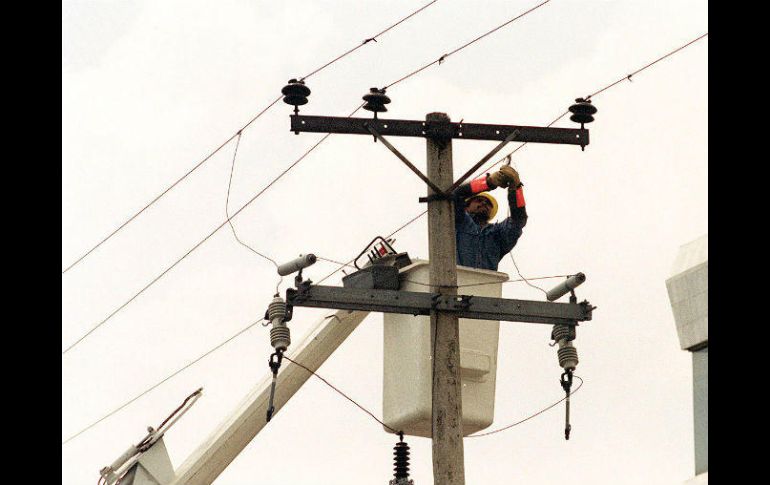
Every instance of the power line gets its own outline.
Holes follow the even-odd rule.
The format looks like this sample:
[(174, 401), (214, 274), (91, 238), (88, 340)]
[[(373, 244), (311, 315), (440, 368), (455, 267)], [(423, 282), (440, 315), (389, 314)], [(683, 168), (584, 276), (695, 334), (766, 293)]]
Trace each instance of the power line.
[[(466, 438), (475, 438), (487, 436), (501, 432), (516, 426), (525, 422), (551, 409), (567, 399), (566, 395), (565, 397), (545, 408), (519, 421), (504, 427), (485, 433), (477, 434), (466, 436)], [(570, 397), (576, 393), (583, 385), (583, 379), (578, 376), (573, 374), (573, 378), (574, 377), (580, 380), (580, 384), (575, 390), (571, 392)]]
[(376, 38), (381, 36), (410, 18), (419, 13), (438, 1), (439, 0), (434, 0), (417, 10), (416, 10), (409, 15), (403, 18), (394, 24), (370, 38), (365, 39), (362, 43), (352, 48), (324, 65), (301, 78), (303, 81), (325, 68), (362, 47), (366, 44), (372, 41), (376, 42)]
[(626, 80), (630, 81), (631, 77), (647, 69), (653, 65), (684, 49), (698, 41), (708, 36), (708, 31), (700, 36), (657, 59), (637, 70), (633, 72), (590, 95), (585, 98), (587, 100), (597, 95), (621, 82)]
[[(281, 95), (269, 104), (235, 133), (226, 140), (192, 168), (169, 186), (137, 212), (63, 270), (62, 275), (76, 265), (126, 226), (171, 190), (178, 184), (189, 176), (231, 141), (238, 136), (255, 121), (282, 99)], [(305, 79), (317, 73), (356, 51), (361, 47), (371, 41), (376, 41), (376, 38), (381, 36), (415, 15), (421, 12), (439, 0), (434, 0), (418, 9), (357, 46), (341, 54), (331, 61), (316, 69), (302, 78)]]
[[(251, 199), (235, 213), (175, 262), (122, 305), (115, 310), (62, 352), (65, 354), (98, 328), (106, 322), (161, 278), (216, 233), (220, 229), (267, 190), (279, 179), (298, 164), (305, 157), (328, 138), (331, 134), (326, 134), (312, 147), (293, 163), (256, 195)], [(527, 14), (535, 9), (536, 7), (506, 22), (468, 43), (452, 51), (452, 53), (456, 53), (480, 39), (505, 26)], [(362, 107), (364, 103), (362, 103), (347, 117), (351, 117)], [(401, 80), (413, 76), (416, 72), (402, 78)], [(551, 0), (542, 3), (538, 7), (546, 3)]]
[[(708, 31), (692, 40), (660, 57), (631, 73), (601, 88), (592, 94), (588, 95), (584, 99), (588, 100), (610, 89), (624, 81), (630, 81), (631, 77), (647, 69), (661, 61), (671, 56), (688, 47), (698, 41), (708, 36)], [(501, 163), (502, 163), (528, 143), (524, 142), (500, 160), (482, 170), (484, 172)], [(570, 113), (566, 111), (550, 122), (547, 126), (548, 128)]]
[(527, 15), (533, 11), (550, 2), (552, 0), (546, 0), (540, 4), (516, 16), (488, 31), (469, 42), (455, 49), (433, 61), (421, 67), (401, 78), (385, 86), (386, 89), (391, 87), (411, 77), (435, 64), (440, 64), (448, 57), (468, 47), (478, 41), (515, 21)]
[(302, 368), (316, 377), (342, 396), (351, 402), (383, 426), (393, 432), (398, 433), (399, 431), (392, 428), (378, 418), (370, 411), (365, 408), (329, 382), (329, 381), (322, 377), (318, 374), (302, 364), (295, 361), (285, 355), (284, 356), (285, 359)]
[(62, 445), (64, 445), (106, 419), (110, 417), (139, 399), (164, 383), (224, 346), (262, 321), (258, 320), (245, 327), (224, 341), (220, 343), (195, 359), (143, 391), (139, 394), (97, 420), (88, 425), (62, 442)]

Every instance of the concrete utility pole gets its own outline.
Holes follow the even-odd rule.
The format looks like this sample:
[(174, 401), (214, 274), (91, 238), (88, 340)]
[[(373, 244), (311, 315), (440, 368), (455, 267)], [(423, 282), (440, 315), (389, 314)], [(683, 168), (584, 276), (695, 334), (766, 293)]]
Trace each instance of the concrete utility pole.
[[(462, 407), (459, 340), (459, 320), (456, 313), (433, 310), (431, 314), (431, 332), (433, 337), (432, 414), (432, 446), (434, 483), (450, 485), (464, 485), (464, 456), (462, 426)], [(454, 210), (452, 201), (446, 198), (428, 201), (428, 215), (430, 282), (434, 293), (457, 296), (456, 243), (454, 231)], [(427, 138), (427, 177), (444, 191), (453, 184), (452, 146), (451, 139)], [(445, 113), (431, 113), (426, 116), (426, 122), (449, 122), (450, 118)], [(436, 193), (429, 186), (429, 196)]]

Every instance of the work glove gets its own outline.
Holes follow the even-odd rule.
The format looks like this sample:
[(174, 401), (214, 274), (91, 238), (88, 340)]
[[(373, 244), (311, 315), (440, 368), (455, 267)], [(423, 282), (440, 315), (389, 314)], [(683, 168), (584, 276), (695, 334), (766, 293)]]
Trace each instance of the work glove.
[(517, 171), (508, 165), (503, 165), (499, 171), (489, 175), (489, 181), (499, 187), (507, 187), (511, 186), (517, 188), (521, 184), (519, 175)]

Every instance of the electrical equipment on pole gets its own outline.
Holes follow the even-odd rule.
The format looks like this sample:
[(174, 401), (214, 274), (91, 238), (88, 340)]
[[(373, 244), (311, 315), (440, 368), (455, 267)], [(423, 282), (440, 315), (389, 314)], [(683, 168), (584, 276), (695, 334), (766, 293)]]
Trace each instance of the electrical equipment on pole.
[[(579, 145), (583, 151), (589, 142), (589, 133), (583, 124), (592, 122), (596, 109), (589, 100), (578, 98), (570, 108), (572, 121), (582, 124), (580, 129), (460, 123), (452, 123), (445, 113), (430, 113), (425, 120), (382, 120), (377, 113), (387, 112), (385, 105), (391, 102), (384, 89), (372, 88), (364, 97), (364, 108), (373, 113), (373, 119), (299, 115), (298, 105), (307, 104), (308, 88), (292, 79), (284, 90), (284, 102), (295, 107), (289, 128), (294, 132), (337, 133), (371, 135), (386, 147), (428, 186), (428, 195), (418, 200), (428, 204), (428, 211), (431, 293), (406, 292), (394, 287), (393, 268), (375, 264), (370, 255), (371, 269), (362, 269), (347, 278), (345, 288), (325, 287), (296, 279), (296, 289), (287, 289), (286, 306), (307, 306), (430, 315), (433, 346), (432, 392), (433, 400), (431, 435), (433, 439), (434, 482), (444, 485), (463, 485), (464, 481), (461, 390), (460, 386), (459, 317), (482, 319), (491, 315), (491, 319), (551, 323), (573, 332), (578, 321), (590, 320), (593, 307), (586, 302), (578, 305), (576, 300), (565, 305), (552, 302), (524, 302), (457, 294), (454, 222), (452, 203), (453, 192), (484, 163), (511, 141)], [(501, 143), (452, 184), (452, 139), (497, 140)], [(383, 136), (424, 137), (427, 143), (427, 177)], [(577, 354), (568, 339), (561, 339), (560, 362), (567, 367), (562, 385), (568, 395)], [(574, 288), (579, 282), (569, 280), (551, 294), (554, 300)], [(566, 437), (570, 434), (568, 419)]]

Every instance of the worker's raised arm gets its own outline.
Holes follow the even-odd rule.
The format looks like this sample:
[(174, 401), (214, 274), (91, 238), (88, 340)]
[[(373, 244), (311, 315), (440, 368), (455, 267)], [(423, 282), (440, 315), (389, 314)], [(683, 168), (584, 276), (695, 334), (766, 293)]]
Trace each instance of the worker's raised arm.
[(499, 258), (502, 259), (515, 245), (522, 233), (522, 229), (526, 224), (528, 218), (523, 191), (523, 187), (520, 181), (517, 186), (511, 185), (508, 189), (508, 200), (510, 211), (510, 216), (494, 226), (494, 236), (497, 240), (501, 251)]

